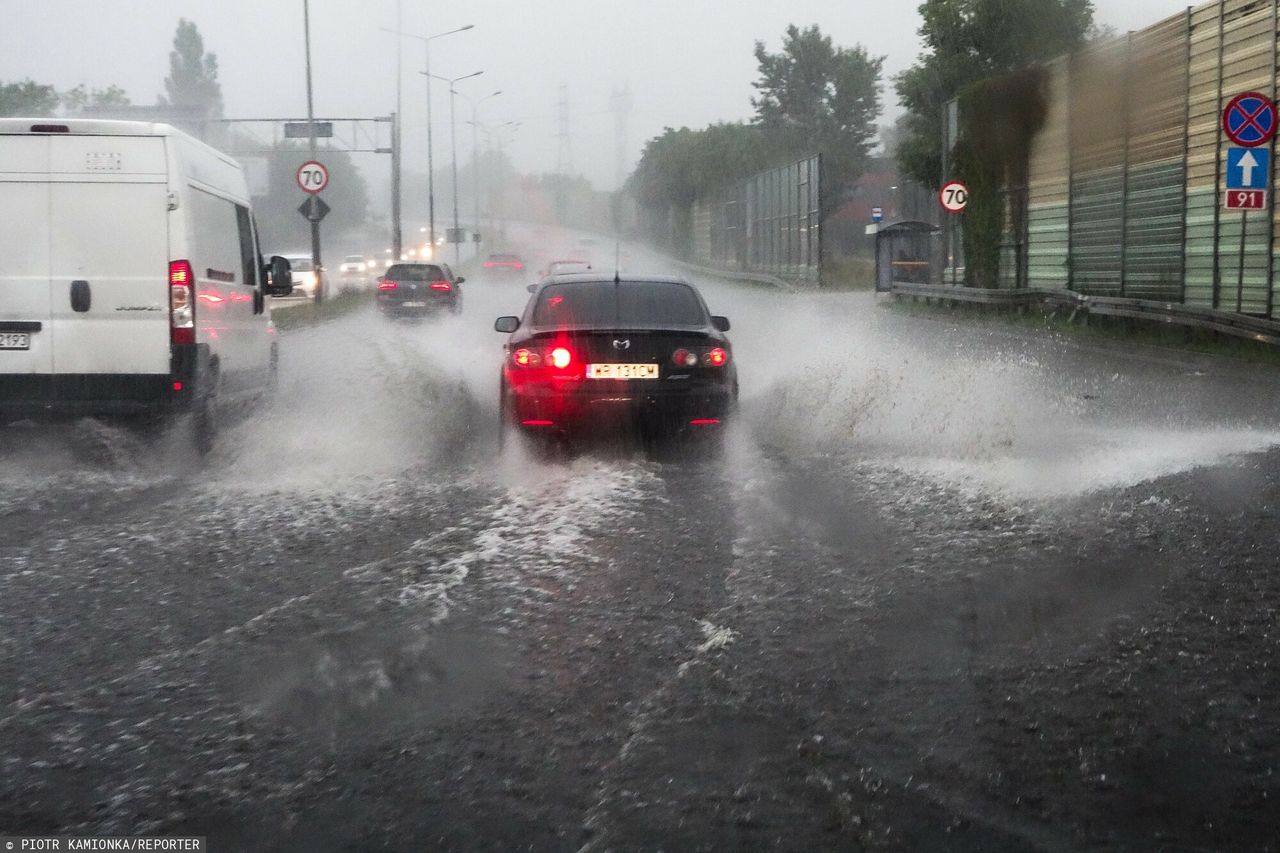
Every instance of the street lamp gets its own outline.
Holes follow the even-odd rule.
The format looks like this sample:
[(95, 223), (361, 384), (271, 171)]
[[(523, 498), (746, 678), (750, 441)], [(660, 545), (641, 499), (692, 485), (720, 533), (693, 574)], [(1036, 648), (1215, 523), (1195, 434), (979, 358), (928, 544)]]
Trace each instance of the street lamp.
[[(430, 78), (438, 79), (449, 84), (450, 90), (450, 116), (452, 163), (453, 208), (453, 236), (457, 239), (459, 228), (458, 187), (456, 131), (456, 112), (455, 105), (457, 92), (455, 86), (457, 82), (479, 76), (484, 71), (477, 71), (472, 73), (453, 78), (449, 78), (433, 75), (428, 72), (422, 72)], [(460, 263), (460, 243), (455, 241), (455, 263)]]
[[(473, 187), (474, 219), (475, 227), (479, 229), (480, 219), (480, 188), (478, 150), (478, 123), (477, 112), (478, 106), (485, 101), (502, 94), (502, 90), (498, 90), (477, 100), (463, 94), (463, 96), (471, 106), (472, 114), (473, 157), (472, 161), (473, 173)], [(478, 242), (475, 246), (476, 256), (480, 255)]]
[(432, 90), (431, 79), (435, 76), (430, 73), (430, 42), (439, 38), (473, 29), (475, 24), (469, 24), (429, 36), (422, 36), (397, 30), (384, 30), (401, 36), (418, 40), (424, 43), (425, 75), (427, 79), (427, 138), (429, 219), (428, 232), (431, 246), (434, 252), (435, 244), (434, 166), (433, 153)]

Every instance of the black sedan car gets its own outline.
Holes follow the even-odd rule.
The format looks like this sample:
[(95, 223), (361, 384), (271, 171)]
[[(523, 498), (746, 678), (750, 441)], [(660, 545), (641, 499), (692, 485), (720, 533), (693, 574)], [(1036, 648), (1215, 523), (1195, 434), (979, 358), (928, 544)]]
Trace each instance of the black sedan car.
[(501, 408), (504, 428), (514, 428), (528, 435), (589, 436), (628, 430), (656, 438), (680, 434), (718, 432), (736, 408), (738, 381), (725, 317), (711, 315), (699, 291), (680, 277), (607, 278), (595, 273), (558, 276), (538, 283), (522, 317), (500, 317), (495, 324), (496, 331), (509, 333), (501, 377)]
[(462, 294), (460, 286), (466, 279), (455, 275), (446, 264), (405, 262), (392, 264), (378, 280), (377, 303), (380, 310), (387, 316), (402, 317), (420, 316), (442, 310), (460, 313), (462, 305)]

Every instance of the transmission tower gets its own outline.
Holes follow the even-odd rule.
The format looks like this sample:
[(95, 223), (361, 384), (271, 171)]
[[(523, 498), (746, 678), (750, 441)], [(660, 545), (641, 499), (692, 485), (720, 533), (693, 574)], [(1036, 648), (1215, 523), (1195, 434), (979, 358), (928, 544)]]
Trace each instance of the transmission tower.
[(614, 113), (615, 123), (615, 153), (616, 157), (615, 178), (615, 187), (621, 190), (626, 178), (629, 138), (628, 126), (630, 113), (633, 106), (633, 96), (628, 83), (621, 89), (615, 89), (611, 98), (611, 105)]
[(567, 220), (567, 192), (569, 179), (574, 173), (571, 138), (570, 109), (567, 84), (562, 83), (559, 87), (558, 116), (558, 144), (556, 172), (558, 177), (556, 187), (556, 208), (557, 216), (562, 224)]

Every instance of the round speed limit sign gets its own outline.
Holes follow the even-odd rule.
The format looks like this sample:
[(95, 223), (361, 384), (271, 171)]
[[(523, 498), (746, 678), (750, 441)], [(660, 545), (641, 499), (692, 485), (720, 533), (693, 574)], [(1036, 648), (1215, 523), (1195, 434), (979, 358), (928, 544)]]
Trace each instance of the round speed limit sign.
[(954, 213), (962, 212), (967, 206), (969, 194), (966, 185), (958, 181), (950, 181), (941, 187), (939, 194), (942, 206), (949, 212)]
[(325, 189), (329, 180), (329, 174), (327, 169), (322, 163), (312, 160), (304, 163), (297, 169), (296, 180), (298, 185), (305, 192), (313, 194), (318, 193)]

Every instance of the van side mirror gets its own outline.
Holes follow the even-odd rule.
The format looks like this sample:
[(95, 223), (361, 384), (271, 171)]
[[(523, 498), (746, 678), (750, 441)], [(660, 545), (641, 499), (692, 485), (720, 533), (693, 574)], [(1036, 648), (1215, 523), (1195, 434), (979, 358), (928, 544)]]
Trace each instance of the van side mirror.
[(494, 325), (495, 331), (508, 334), (513, 333), (520, 327), (520, 318), (513, 316), (503, 316), (496, 320)]
[(726, 316), (712, 315), (711, 319), (713, 327), (722, 332), (729, 332), (731, 325), (729, 320)]
[(287, 258), (278, 255), (271, 258), (267, 268), (269, 280), (264, 289), (267, 294), (274, 297), (280, 297), (289, 296), (293, 290), (291, 272), (291, 265)]

